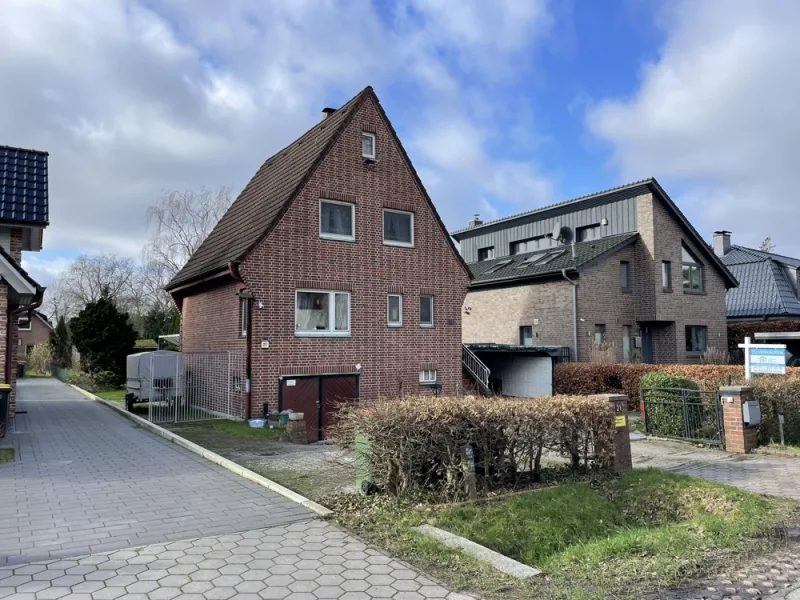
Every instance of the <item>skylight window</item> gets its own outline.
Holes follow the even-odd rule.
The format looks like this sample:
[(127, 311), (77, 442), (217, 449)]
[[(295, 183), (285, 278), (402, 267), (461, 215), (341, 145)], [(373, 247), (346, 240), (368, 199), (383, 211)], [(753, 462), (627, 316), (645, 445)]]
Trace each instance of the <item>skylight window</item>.
[(565, 250), (561, 249), (557, 249), (555, 250), (551, 250), (544, 252), (536, 253), (524, 259), (517, 268), (524, 268), (532, 266), (538, 266), (546, 264), (565, 253)]
[(503, 260), (494, 265), (485, 272), (488, 273), (494, 273), (500, 270), (509, 265), (513, 261), (509, 259), (510, 260)]

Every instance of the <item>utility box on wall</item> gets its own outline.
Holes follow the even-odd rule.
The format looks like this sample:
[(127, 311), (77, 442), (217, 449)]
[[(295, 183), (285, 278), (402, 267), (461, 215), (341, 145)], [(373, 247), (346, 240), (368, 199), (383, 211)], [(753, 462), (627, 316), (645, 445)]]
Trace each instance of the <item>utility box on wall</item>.
[(754, 427), (761, 424), (761, 419), (760, 402), (751, 400), (742, 403), (743, 421), (745, 427)]

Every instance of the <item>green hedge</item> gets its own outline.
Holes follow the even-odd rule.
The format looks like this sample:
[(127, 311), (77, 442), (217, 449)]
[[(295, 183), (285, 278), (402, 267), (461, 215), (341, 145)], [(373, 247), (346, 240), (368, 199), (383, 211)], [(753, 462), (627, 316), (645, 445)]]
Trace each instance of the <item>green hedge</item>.
[(786, 444), (800, 444), (800, 377), (761, 376), (754, 378), (751, 384), (754, 388), (755, 396), (760, 402), (762, 417), (762, 422), (759, 432), (759, 442), (763, 444), (780, 442), (778, 415), (784, 414), (784, 436)]
[[(678, 389), (699, 390), (699, 386), (691, 379), (662, 372), (652, 372), (643, 376), (640, 381), (641, 389), (652, 388), (661, 388), (656, 392), (651, 392), (646, 396), (642, 391), (641, 398), (647, 398), (650, 402), (645, 407), (646, 415), (642, 415), (646, 420), (648, 433), (655, 435), (674, 437), (683, 437), (685, 433), (684, 408), (682, 399), (683, 395)], [(705, 434), (705, 421), (707, 411), (701, 406), (690, 405), (688, 409), (690, 418), (693, 423), (701, 422)], [(700, 394), (689, 398), (696, 403), (700, 400)], [(665, 388), (676, 388), (675, 392)]]

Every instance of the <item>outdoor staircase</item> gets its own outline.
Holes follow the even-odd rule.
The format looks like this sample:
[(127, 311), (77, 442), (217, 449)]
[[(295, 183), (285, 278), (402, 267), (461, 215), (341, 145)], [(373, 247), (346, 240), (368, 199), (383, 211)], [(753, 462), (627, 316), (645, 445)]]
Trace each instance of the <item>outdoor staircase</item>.
[(464, 370), (476, 384), (481, 394), (488, 395), (491, 393), (489, 383), (490, 369), (478, 358), (476, 354), (469, 349), (467, 345), (462, 344), (462, 362)]

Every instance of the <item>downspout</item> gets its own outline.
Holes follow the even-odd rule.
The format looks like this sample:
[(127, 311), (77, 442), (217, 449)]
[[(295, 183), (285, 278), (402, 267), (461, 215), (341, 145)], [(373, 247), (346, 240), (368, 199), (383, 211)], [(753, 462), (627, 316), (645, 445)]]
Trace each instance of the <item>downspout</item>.
[[(251, 378), (252, 356), (252, 332), (253, 328), (252, 315), (252, 299), (246, 303), (248, 312), (247, 319), (246, 346), (245, 384), (244, 393), (245, 415), (245, 419), (249, 420), (252, 414), (251, 407)], [(234, 279), (242, 284), (246, 285), (239, 271), (239, 262), (235, 261), (231, 261), (228, 265), (229, 272)]]
[(578, 341), (577, 308), (577, 289), (578, 283), (571, 279), (567, 275), (567, 269), (562, 269), (561, 272), (563, 279), (570, 283), (572, 286), (573, 330), (574, 358), (574, 362), (578, 362), (579, 357), (578, 354)]

